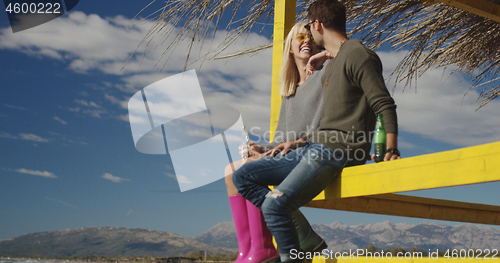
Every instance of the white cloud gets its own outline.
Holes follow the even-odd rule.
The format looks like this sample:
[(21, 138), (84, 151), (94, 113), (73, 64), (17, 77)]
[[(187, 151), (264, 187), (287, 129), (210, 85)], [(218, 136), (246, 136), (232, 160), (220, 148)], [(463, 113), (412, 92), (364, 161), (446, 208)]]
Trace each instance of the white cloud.
[(108, 173), (104, 173), (106, 174), (103, 174), (101, 178), (103, 178), (111, 181), (117, 183), (119, 183), (123, 181), (130, 181), (130, 179), (121, 178)]
[[(16, 139), (16, 140), (20, 139), (25, 140), (37, 142), (48, 142), (49, 140), (33, 134), (23, 133), (17, 135), (11, 135), (10, 133), (4, 132), (0, 132), (0, 138), (12, 139)], [(56, 140), (60, 140), (67, 143), (74, 143), (78, 144), (87, 145), (88, 143), (84, 141), (84, 138), (80, 137), (68, 136), (58, 133), (51, 131), (46, 131), (53, 136), (49, 139), (53, 141)], [(55, 115), (54, 119), (66, 125), (66, 122), (62, 120), (57, 120)], [(56, 138), (53, 137), (58, 137)]]
[(48, 139), (43, 138), (37, 135), (28, 133), (20, 133), (19, 136), (20, 139), (25, 140), (39, 142), (48, 142)]
[[(142, 58), (143, 47), (139, 47), (137, 55), (130, 56), (152, 25), (149, 21), (130, 27), (137, 22), (123, 17), (102, 18), (96, 15), (87, 15), (81, 12), (72, 12), (67, 16), (30, 30), (13, 34), (8, 27), (0, 31), (0, 48), (9, 49), (44, 57), (49, 57), (66, 61), (72, 70), (84, 72), (95, 70), (114, 75), (120, 75), (123, 83), (113, 84), (116, 88), (129, 94), (156, 81), (181, 72), (187, 52), (181, 48), (172, 53), (162, 72), (158, 73), (159, 67), (163, 65), (164, 61), (157, 63), (165, 46), (159, 45), (154, 52), (150, 48)], [(408, 89), (403, 93), (400, 83), (394, 96), (397, 103), (401, 130), (419, 134), (425, 137), (462, 146), (479, 144), (500, 139), (498, 117), (499, 102), (495, 101), (475, 113), (476, 104), (470, 104), (478, 95), (478, 91), (471, 91), (463, 98), (471, 83), (461, 80), (460, 76), (452, 75), (443, 83), (442, 70), (430, 70), (417, 80), (417, 92)], [(261, 127), (262, 132), (268, 129), (271, 74), (271, 49), (252, 56), (229, 60), (205, 61), (202, 68), (200, 60), (189, 65), (190, 69), (195, 68), (208, 105), (228, 104), (241, 112), (246, 125), (250, 127)], [(101, 117), (109, 113), (96, 101), (76, 100), (79, 106), (72, 110), (96, 117)], [(269, 39), (252, 33), (246, 38), (237, 41), (224, 53), (228, 53), (246, 48), (269, 43)], [(407, 51), (394, 52), (396, 53), (379, 52), (386, 69), (394, 68)], [(218, 45), (224, 39), (226, 32), (218, 31), (213, 42), (201, 48), (197, 42), (193, 48), (201, 54)], [(126, 107), (128, 94), (123, 100), (106, 92), (105, 99), (122, 108)], [(167, 115), (169, 111), (178, 110), (165, 108), (162, 113)], [(37, 140), (36, 136), (24, 136), (25, 139)], [(134, 122), (143, 122), (148, 121), (141, 119), (129, 119)], [(150, 47), (156, 46), (160, 38), (153, 41)], [(188, 42), (179, 44), (179, 47), (186, 47)], [(130, 58), (127, 66), (120, 72), (124, 64)], [(196, 60), (198, 55), (194, 52), (191, 57)], [(1, 137), (6, 138), (10, 135), (3, 133)], [(185, 106), (193, 103), (186, 100)], [(170, 43), (172, 39), (167, 39), (165, 43)], [(118, 119), (128, 120), (122, 116)]]
[(2, 104), (3, 106), (14, 109), (23, 110), (27, 110), (26, 108), (22, 107), (9, 104)]
[(68, 203), (64, 202), (60, 200), (55, 199), (47, 197), (45, 197), (46, 199), (52, 201), (60, 203), (70, 207), (77, 208), (79, 208), (75, 206)]
[[(171, 173), (165, 172), (165, 175), (171, 178), (176, 179), (179, 183), (186, 184), (193, 184), (186, 176), (182, 175), (177, 175), (173, 173)], [(173, 169), (173, 167), (167, 167), (167, 169)]]
[(93, 117), (97, 118), (101, 118), (103, 114), (107, 114), (107, 111), (103, 110), (83, 110), (82, 113), (87, 114)]
[(412, 143), (408, 142), (401, 138), (401, 136), (399, 136), (398, 139), (398, 148), (403, 149), (410, 149), (417, 148), (420, 147)]
[[(158, 80), (181, 72), (185, 62), (187, 41), (180, 43), (179, 47), (172, 53), (162, 72), (157, 73), (164, 64), (164, 60), (159, 62), (161, 54), (172, 39), (167, 39), (163, 44), (157, 45), (160, 38), (156, 38), (149, 46), (157, 49), (149, 48), (142, 57), (144, 48), (140, 47), (135, 55), (131, 55), (153, 24), (149, 22), (139, 23), (121, 16), (106, 18), (75, 11), (70, 13), (67, 17), (62, 17), (32, 29), (13, 34), (9, 28), (0, 29), (0, 48), (20, 51), (30, 55), (61, 60), (67, 63), (70, 69), (79, 72), (99, 71), (113, 75), (120, 75), (123, 83), (116, 83), (112, 86), (127, 93), (127, 97), (138, 90)], [(200, 71), (201, 61), (194, 62), (199, 54), (204, 54), (211, 47), (216, 47), (226, 38), (226, 32), (222, 30), (217, 32), (211, 44), (209, 39), (201, 49), (200, 43), (194, 43), (189, 69), (197, 69), (198, 76), (207, 101), (216, 105), (223, 103), (240, 110), (248, 127), (255, 126), (267, 129), (268, 123), (271, 82), (271, 49), (252, 56), (229, 60), (205, 61)], [(268, 38), (252, 33), (232, 44), (224, 53), (226, 54), (247, 48), (270, 43)], [(95, 102), (78, 100), (79, 107), (67, 109), (97, 117), (101, 117), (111, 114)], [(104, 98), (122, 107), (128, 104), (126, 99), (118, 104), (118, 98), (107, 93)], [(127, 67), (120, 71), (130, 57)], [(191, 103), (186, 100), (186, 106)]]
[[(102, 18), (94, 14), (89, 15), (76, 11), (71, 13), (66, 17), (62, 17), (32, 29), (13, 34), (10, 28), (5, 28), (0, 31), (0, 48), (20, 51), (27, 54), (48, 57), (56, 59), (62, 59), (69, 62), (69, 67), (75, 71), (86, 72), (90, 70), (98, 70), (110, 74), (124, 74), (142, 72), (157, 72), (159, 68), (154, 69), (164, 49), (172, 40), (167, 38), (164, 45), (156, 46), (161, 39), (156, 37), (149, 47), (157, 47), (155, 52), (152, 48), (143, 55), (144, 47), (139, 48), (137, 54), (132, 57), (122, 72), (120, 71), (143, 39), (147, 34), (153, 23), (148, 21), (137, 23), (137, 20), (128, 19), (121, 16), (110, 18)], [(179, 71), (184, 64), (185, 52), (173, 52), (169, 70)], [(225, 36), (225, 32), (217, 33), (217, 41), (220, 42)], [(186, 41), (178, 46), (183, 47), (190, 41)], [(193, 50), (198, 50), (198, 47), (193, 47)], [(255, 42), (253, 39), (247, 42)]]
[(20, 139), (16, 136), (12, 135), (9, 133), (5, 132), (1, 132), (0, 134), (0, 138), (13, 139)]
[(0, 138), (13, 139), (18, 139), (31, 141), (40, 142), (48, 142), (48, 139), (43, 138), (37, 135), (28, 133), (21, 133), (16, 136), (6, 132), (1, 132), (0, 134)]
[(199, 175), (206, 176), (210, 174), (213, 173), (213, 170), (209, 169), (200, 169), (199, 173), (201, 174)]
[(203, 138), (208, 139), (212, 138), (212, 134), (211, 134), (210, 130), (206, 129), (190, 129), (186, 131), (186, 134), (191, 137), (199, 137)]
[(71, 136), (66, 135), (51, 131), (48, 131), (49, 134), (55, 137), (60, 140), (66, 145), (68, 144), (66, 143), (76, 144), (87, 145), (88, 143), (84, 141), (84, 138), (82, 137)]
[(95, 14), (87, 15), (81, 12), (71, 12), (67, 17), (62, 17), (32, 29), (13, 34), (9, 28), (3, 28), (0, 37), (0, 45), (5, 49), (12, 49), (27, 53), (48, 56), (57, 59), (63, 59), (73, 61), (73, 64), (78, 64), (73, 69), (77, 70), (86, 69), (90, 69), (105, 61), (126, 60), (130, 51), (135, 49), (138, 43), (137, 40), (142, 38), (148, 27), (147, 25), (139, 25), (135, 28), (130, 29), (131, 21), (126, 25), (120, 21), (127, 20), (119, 16), (111, 19), (104, 19)]
[[(175, 179), (176, 179), (176, 175), (172, 173), (164, 172), (164, 174), (168, 177)], [(169, 169), (173, 169), (173, 167), (168, 165), (166, 165), (167, 167), (165, 168)]]
[(65, 125), (69, 124), (65, 121), (56, 116), (54, 116), (53, 119), (59, 122), (64, 125)]
[(75, 102), (76, 103), (85, 108), (77, 107), (79, 106), (72, 108), (71, 107), (65, 108), (71, 112), (75, 112), (84, 114), (89, 115), (96, 118), (100, 118), (104, 115), (108, 115), (108, 110), (105, 109), (96, 103), (92, 101), (87, 101), (79, 99), (76, 99)]
[(114, 96), (107, 94), (104, 95), (104, 96), (106, 100), (110, 101), (111, 103), (120, 105), (121, 106), (126, 109), (126, 108), (128, 106), (121, 104), (125, 102), (120, 100)]
[[(227, 142), (243, 142), (244, 138), (243, 136), (243, 132), (240, 131), (241, 135), (237, 135), (233, 133), (227, 132), (225, 132), (225, 138)], [(212, 140), (215, 142), (223, 142), (223, 140), (222, 136), (217, 136)], [(238, 127), (238, 129), (241, 129), (241, 127)]]
[[(500, 140), (500, 101), (496, 100), (491, 102), (480, 110), (476, 111), (478, 104), (474, 102), (479, 95), (478, 91), (472, 90), (467, 93), (471, 84), (455, 74), (450, 76), (443, 82), (443, 76), (447, 77), (449, 73), (445, 73), (441, 70), (430, 70), (418, 79), (416, 90), (407, 88), (403, 91), (403, 84), (398, 83), (394, 96), (397, 105), (399, 126), (401, 130), (421, 135), (425, 137), (459, 146), (469, 146), (482, 144)], [(390, 69), (385, 75), (389, 75), (392, 70), (403, 57), (406, 51), (392, 53), (384, 52), (378, 52), (382, 60), (385, 69)], [(393, 87), (394, 83), (387, 83), (389, 90)]]
[(13, 170), (16, 172), (26, 174), (38, 176), (49, 178), (54, 178), (52, 179), (58, 178), (57, 176), (52, 173), (47, 171), (42, 171), (44, 172), (37, 170), (29, 170), (24, 168), (20, 168), (20, 169)]
[(176, 177), (178, 181), (178, 183), (183, 184), (194, 184), (185, 176), (181, 175), (177, 175)]
[(134, 119), (130, 118), (133, 117), (128, 115), (129, 114), (123, 114), (125, 115), (120, 115), (116, 118), (118, 119), (126, 122), (135, 123), (133, 122), (140, 123), (145, 123), (149, 120), (145, 120), (144, 118), (137, 117), (139, 118)]
[(88, 107), (101, 108), (101, 107), (94, 102), (93, 101), (77, 100), (79, 99), (75, 100), (76, 103), (81, 105), (84, 106)]
[[(161, 44), (156, 46), (161, 38), (155, 39), (150, 45), (150, 49), (142, 56), (143, 47), (139, 47), (137, 55), (131, 55), (151, 27), (151, 22), (139, 23), (132, 27), (137, 21), (120, 16), (108, 18), (85, 14), (81, 12), (72, 12), (66, 17), (62, 17), (30, 30), (13, 34), (9, 28), (0, 29), (0, 48), (14, 50), (41, 57), (47, 57), (65, 61), (70, 68), (78, 72), (100, 71), (107, 74), (121, 76), (122, 83), (110, 85), (129, 95), (134, 92), (158, 80), (181, 72), (185, 59), (187, 42), (180, 43), (179, 48), (170, 54), (170, 60), (165, 65), (163, 61), (158, 62), (165, 46)], [(469, 104), (478, 97), (478, 91), (472, 90), (464, 97), (471, 84), (454, 74), (443, 83), (442, 70), (430, 70), (418, 79), (417, 93), (409, 89), (402, 92), (402, 85), (398, 84), (394, 97), (398, 105), (400, 129), (433, 139), (461, 146), (474, 145), (500, 140), (499, 115), (500, 102), (495, 101), (476, 112), (477, 104)], [(271, 49), (252, 56), (229, 60), (205, 61), (200, 69), (201, 61), (196, 61), (198, 54), (203, 54), (223, 41), (226, 35), (226, 31), (218, 31), (212, 43), (200, 47), (200, 42), (195, 44), (188, 69), (197, 69), (197, 74), (208, 105), (228, 104), (241, 112), (245, 125), (249, 127), (260, 127), (263, 134), (269, 126), (271, 78)], [(247, 38), (238, 40), (226, 50), (225, 54), (246, 48), (269, 43), (269, 39), (252, 33)], [(79, 106), (69, 110), (99, 117), (111, 114), (97, 102), (78, 100)], [(396, 53), (378, 52), (384, 63), (384, 68), (391, 69), (402, 59), (406, 51), (401, 51)], [(126, 98), (122, 101), (106, 92), (105, 99), (122, 108), (127, 106)], [(30, 140), (47, 142), (47, 140), (35, 135), (25, 134), (16, 137)], [(130, 122), (146, 122), (146, 120), (131, 117)], [(0, 137), (5, 138), (16, 138), (12, 135), (3, 132)], [(126, 121), (130, 119), (120, 115), (115, 118)], [(164, 109), (163, 114), (168, 114), (172, 109)], [(164, 43), (170, 44), (172, 39), (166, 39)], [(159, 69), (164, 65), (163, 72), (158, 73)], [(127, 66), (120, 71), (129, 58)], [(186, 106), (192, 103), (186, 100)], [(387, 87), (392, 88), (390, 82)]]

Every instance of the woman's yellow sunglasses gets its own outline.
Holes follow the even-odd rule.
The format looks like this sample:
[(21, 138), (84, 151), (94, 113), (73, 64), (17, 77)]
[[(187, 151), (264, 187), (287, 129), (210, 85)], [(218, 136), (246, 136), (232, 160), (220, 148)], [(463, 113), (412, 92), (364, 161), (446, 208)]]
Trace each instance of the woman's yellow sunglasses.
[(308, 35), (304, 33), (298, 33), (296, 36), (296, 40), (297, 40), (301, 43), (305, 41), (307, 39), (305, 38), (310, 38), (311, 42), (314, 43), (315, 43), (315, 41), (313, 37), (311, 36), (313, 35)]

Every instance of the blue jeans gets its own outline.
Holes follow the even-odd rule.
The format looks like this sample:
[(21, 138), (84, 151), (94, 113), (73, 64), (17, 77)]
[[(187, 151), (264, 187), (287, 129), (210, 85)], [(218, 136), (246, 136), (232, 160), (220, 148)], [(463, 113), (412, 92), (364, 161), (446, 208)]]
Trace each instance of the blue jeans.
[[(347, 159), (341, 151), (336, 151), (320, 144), (309, 143), (307, 146), (298, 148), (289, 152), (283, 156), (279, 153), (274, 157), (267, 156), (253, 162), (247, 163), (234, 172), (233, 181), (240, 194), (251, 202), (262, 211), (266, 222), (276, 241), (282, 261), (289, 261), (292, 248), (300, 251), (298, 236), (291, 215), (295, 210), (309, 202), (324, 189), (347, 163)], [(278, 185), (273, 191), (269, 190), (268, 185)]]

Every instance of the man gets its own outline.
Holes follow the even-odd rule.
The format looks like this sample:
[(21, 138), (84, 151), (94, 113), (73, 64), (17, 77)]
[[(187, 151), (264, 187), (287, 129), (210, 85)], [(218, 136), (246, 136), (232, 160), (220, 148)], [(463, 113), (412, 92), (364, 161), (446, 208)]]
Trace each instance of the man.
[[(308, 202), (323, 190), (344, 167), (366, 163), (371, 146), (371, 140), (377, 114), (382, 113), (387, 134), (387, 151), (384, 161), (400, 159), (397, 147), (397, 123), (396, 106), (384, 84), (381, 62), (377, 55), (355, 40), (348, 40), (346, 33), (346, 8), (336, 0), (316, 0), (308, 9), (309, 24), (305, 27), (310, 30), (317, 44), (324, 47), (334, 58), (326, 67), (322, 80), (324, 94), (320, 127), (309, 135), (296, 141), (283, 143), (267, 153), (266, 157), (244, 165), (233, 174), (233, 181), (240, 194), (262, 210), (265, 220), (276, 241), (282, 262), (306, 262), (301, 257), (298, 238), (291, 216), (294, 211)], [(266, 185), (278, 185), (272, 192)]]

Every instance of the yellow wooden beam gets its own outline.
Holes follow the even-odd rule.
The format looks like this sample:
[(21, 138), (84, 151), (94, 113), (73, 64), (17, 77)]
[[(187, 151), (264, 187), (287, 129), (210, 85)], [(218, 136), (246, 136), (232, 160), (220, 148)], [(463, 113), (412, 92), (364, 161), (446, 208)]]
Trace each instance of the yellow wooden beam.
[(487, 205), (446, 200), (435, 199), (397, 194), (384, 194), (380, 195), (358, 197), (318, 200), (312, 201), (305, 206), (309, 207), (368, 213), (421, 218), (473, 223), (500, 225), (500, 206)]
[(489, 19), (500, 23), (500, 5), (486, 0), (428, 0), (425, 4), (432, 4), (438, 2), (444, 3), (446, 4), (469, 12)]
[(341, 198), (382, 194), (463, 185), (496, 181), (500, 181), (500, 142), (448, 151), (401, 159), (396, 161), (384, 162), (345, 168), (324, 191), (319, 194), (314, 200), (318, 200), (334, 198)]
[(271, 104), (270, 129), (271, 132), (270, 137), (271, 142), (274, 137), (274, 133), (277, 125), (280, 111), (281, 101), (281, 96), (279, 96), (279, 76), (283, 57), (284, 41), (286, 36), (295, 23), (295, 16), (296, 0), (275, 0), (273, 43), (272, 81)]

